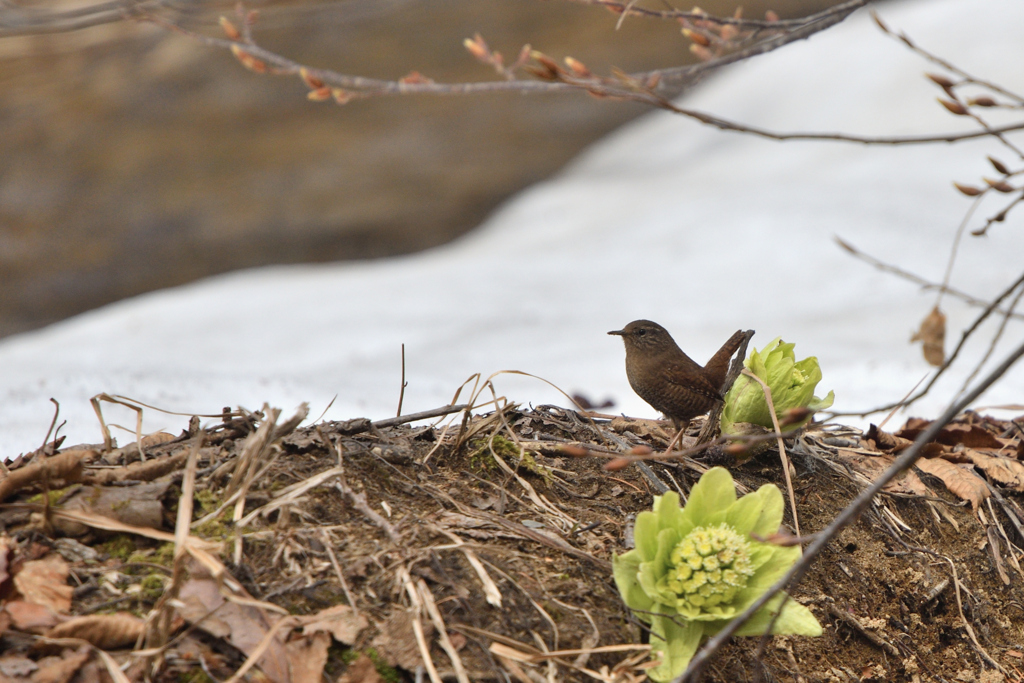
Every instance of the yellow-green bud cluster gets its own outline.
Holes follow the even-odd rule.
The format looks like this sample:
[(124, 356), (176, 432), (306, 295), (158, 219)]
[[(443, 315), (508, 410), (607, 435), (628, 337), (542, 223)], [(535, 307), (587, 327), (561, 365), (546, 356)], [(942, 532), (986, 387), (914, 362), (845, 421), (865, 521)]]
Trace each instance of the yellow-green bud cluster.
[(754, 570), (751, 566), (749, 542), (739, 535), (732, 527), (724, 523), (716, 527), (696, 527), (671, 552), (667, 577), (667, 586), (684, 602), (688, 602), (694, 607), (699, 608), (731, 603), (738, 591), (745, 587)]

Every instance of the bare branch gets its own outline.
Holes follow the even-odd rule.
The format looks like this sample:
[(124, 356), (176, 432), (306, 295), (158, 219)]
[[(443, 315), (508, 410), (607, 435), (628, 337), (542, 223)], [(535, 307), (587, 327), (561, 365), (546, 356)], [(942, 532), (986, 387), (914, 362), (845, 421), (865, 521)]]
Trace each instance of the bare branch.
[[(920, 285), (925, 290), (936, 290), (959, 299), (972, 306), (981, 307), (988, 307), (991, 302), (979, 299), (950, 286), (932, 282), (897, 266), (886, 263), (860, 250), (836, 236), (835, 241), (845, 250), (855, 257), (879, 269)], [(1024, 314), (997, 308), (995, 312), (1017, 319), (1024, 320)]]
[(123, 21), (164, 3), (147, 0), (113, 0), (70, 10), (60, 11), (51, 11), (7, 5), (0, 8), (0, 38), (27, 35), (53, 34), (74, 31), (94, 26)]
[(984, 320), (988, 318), (997, 308), (999, 304), (1024, 283), (1024, 274), (1023, 274), (989, 304), (973, 323), (962, 334), (960, 341), (954, 350), (921, 391), (910, 398), (906, 400), (879, 407), (868, 411), (856, 413), (831, 413), (832, 417), (844, 415), (849, 416), (858, 416), (863, 417), (871, 414), (890, 410), (898, 406), (908, 406), (925, 396), (939, 379), (955, 360), (968, 339), (978, 328)]
[(944, 59), (920, 47), (905, 34), (901, 32), (897, 33), (893, 31), (880, 19), (876, 13), (872, 12), (872, 16), (879, 27), (885, 34), (901, 42), (913, 51), (929, 61), (960, 77), (964, 82), (980, 86), (1010, 98), (1021, 104), (1024, 104), (1024, 98), (994, 83), (977, 78)]

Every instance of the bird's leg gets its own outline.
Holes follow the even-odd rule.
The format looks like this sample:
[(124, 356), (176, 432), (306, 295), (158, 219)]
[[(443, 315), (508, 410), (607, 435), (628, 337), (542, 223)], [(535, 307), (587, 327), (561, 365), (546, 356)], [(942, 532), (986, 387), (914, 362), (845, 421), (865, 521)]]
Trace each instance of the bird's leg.
[(680, 442), (689, 424), (690, 420), (682, 421), (675, 418), (672, 418), (674, 425), (678, 431), (675, 436), (671, 441), (666, 449), (666, 453), (671, 452), (674, 447)]

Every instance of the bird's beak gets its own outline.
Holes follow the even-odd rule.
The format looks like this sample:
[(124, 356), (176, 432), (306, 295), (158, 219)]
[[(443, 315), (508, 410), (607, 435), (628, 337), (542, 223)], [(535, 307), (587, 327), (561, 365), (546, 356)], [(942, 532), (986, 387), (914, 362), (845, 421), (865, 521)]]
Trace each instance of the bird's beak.
[(610, 331), (607, 333), (608, 335), (625, 336), (626, 332), (623, 330), (617, 330), (615, 331)]

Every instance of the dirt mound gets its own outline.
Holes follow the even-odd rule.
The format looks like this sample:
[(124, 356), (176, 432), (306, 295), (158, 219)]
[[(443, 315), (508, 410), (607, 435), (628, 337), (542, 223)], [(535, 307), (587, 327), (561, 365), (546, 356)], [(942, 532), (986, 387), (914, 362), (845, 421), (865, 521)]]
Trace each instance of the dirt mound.
[[(513, 405), (484, 416), (457, 415), (445, 425), (411, 427), (409, 418), (331, 422), (295, 430), (302, 416), (280, 422), (279, 411), (233, 412), (203, 432), (147, 437), (140, 448), (79, 447), (21, 457), (0, 484), (0, 672), (3, 680), (224, 680), (239, 674), (276, 681), (477, 680), (643, 680), (647, 661), (642, 624), (625, 608), (612, 581), (611, 559), (626, 550), (634, 518), (663, 486), (686, 494), (709, 464), (689, 457), (608, 471), (605, 463), (637, 446), (664, 449), (669, 440), (660, 423), (588, 415), (549, 406), (526, 410)], [(715, 658), (706, 681), (1021, 681), (1021, 618), (1024, 607), (1020, 489), (1021, 428), (967, 413), (929, 448), (929, 462), (892, 486), (857, 523), (840, 533), (791, 595), (809, 607), (825, 628), (822, 638), (738, 638)], [(922, 425), (909, 422), (904, 434), (817, 425), (787, 443), (801, 532), (806, 537), (825, 527)], [(741, 493), (771, 482), (787, 490), (777, 451), (769, 450), (730, 467)]]

